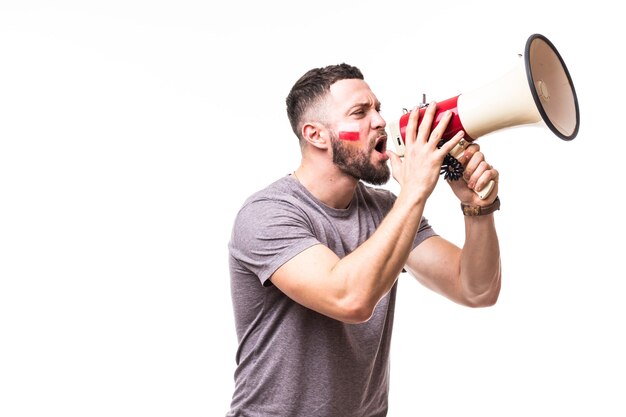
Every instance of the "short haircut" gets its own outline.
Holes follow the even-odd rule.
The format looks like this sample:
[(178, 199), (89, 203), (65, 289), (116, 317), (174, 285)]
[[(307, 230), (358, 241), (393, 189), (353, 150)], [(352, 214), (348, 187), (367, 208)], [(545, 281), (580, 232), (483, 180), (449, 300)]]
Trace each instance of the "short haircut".
[(331, 65), (324, 67), (311, 69), (304, 74), (293, 86), (286, 99), (287, 115), (291, 125), (292, 129), (298, 138), (302, 141), (301, 133), (301, 129), (304, 122), (303, 118), (317, 105), (318, 105), (330, 90), (331, 85), (340, 80), (347, 79), (364, 79), (362, 72), (356, 67), (343, 63), (336, 65)]

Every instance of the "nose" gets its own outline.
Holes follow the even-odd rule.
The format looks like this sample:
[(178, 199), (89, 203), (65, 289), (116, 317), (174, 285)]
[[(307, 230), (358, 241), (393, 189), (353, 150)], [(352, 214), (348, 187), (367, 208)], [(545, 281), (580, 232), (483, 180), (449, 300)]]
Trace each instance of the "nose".
[(374, 110), (374, 115), (372, 118), (372, 128), (375, 129), (384, 129), (386, 126), (386, 122), (378, 110)]

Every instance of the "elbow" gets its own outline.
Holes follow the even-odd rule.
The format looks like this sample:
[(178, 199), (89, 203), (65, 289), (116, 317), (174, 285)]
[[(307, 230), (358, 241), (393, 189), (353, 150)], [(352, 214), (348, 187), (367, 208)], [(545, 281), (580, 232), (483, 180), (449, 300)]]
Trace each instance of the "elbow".
[(480, 296), (471, 298), (466, 301), (465, 305), (471, 308), (483, 308), (490, 307), (494, 306), (497, 302), (499, 296), (499, 292), (494, 293), (484, 294)]
[(336, 318), (341, 321), (348, 324), (358, 324), (366, 322), (372, 317), (376, 304), (373, 303), (367, 300), (359, 299), (346, 299), (339, 303), (337, 310), (338, 313)]
[(464, 297), (463, 304), (469, 307), (474, 308), (483, 308), (490, 307), (494, 306), (497, 302), (500, 294), (501, 286), (500, 274), (499, 273), (492, 282), (490, 286), (482, 291), (474, 291), (470, 292)]
[(359, 287), (352, 285), (346, 285), (332, 297), (332, 302), (331, 306), (332, 312), (331, 316), (335, 319), (347, 324), (360, 324), (369, 321), (373, 315), (376, 307), (382, 296), (377, 295), (373, 289), (365, 287)]

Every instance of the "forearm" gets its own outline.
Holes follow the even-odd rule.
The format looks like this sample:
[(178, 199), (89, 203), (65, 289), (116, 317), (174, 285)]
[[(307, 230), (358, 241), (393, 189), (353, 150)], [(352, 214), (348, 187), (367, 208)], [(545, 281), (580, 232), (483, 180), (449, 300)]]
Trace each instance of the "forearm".
[(501, 268), (499, 244), (495, 226), (494, 214), (482, 216), (465, 216), (465, 225), (466, 240), (461, 253), (460, 262), (460, 285), (464, 300), (469, 305), (478, 307), (493, 305), (497, 300), (500, 289)]
[(305, 250), (278, 268), (271, 277), (272, 283), (293, 300), (306, 307), (332, 318), (348, 323), (358, 323), (366, 321), (370, 318), (378, 302), (389, 292), (406, 262), (421, 221), (425, 200), (404, 198), (401, 193), (394, 205), (373, 234), (366, 241), (345, 257), (341, 258), (326, 246), (321, 244), (315, 245)]
[(361, 306), (366, 312), (372, 310), (378, 302), (391, 288), (405, 265), (421, 221), (424, 205), (424, 201), (407, 199), (401, 194), (396, 201), (393, 208), (387, 215), (374, 234), (365, 242), (350, 254), (339, 261), (331, 271), (331, 280), (337, 279), (341, 284), (343, 294), (346, 298), (346, 302)]

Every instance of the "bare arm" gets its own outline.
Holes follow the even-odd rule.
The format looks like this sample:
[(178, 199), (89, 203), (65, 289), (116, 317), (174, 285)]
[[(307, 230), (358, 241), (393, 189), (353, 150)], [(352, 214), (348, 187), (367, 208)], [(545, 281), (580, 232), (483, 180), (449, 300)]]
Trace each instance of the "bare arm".
[[(422, 284), (460, 304), (475, 307), (483, 307), (493, 305), (497, 300), (501, 286), (501, 269), (499, 244), (495, 226), (494, 213), (482, 216), (465, 216), (465, 242), (462, 249), (441, 238), (431, 238), (413, 250), (408, 260), (407, 268)], [(498, 171), (486, 162), (477, 144), (472, 144), (463, 154), (459, 161), (465, 165), (464, 181), (449, 181), (450, 186), (460, 201), (468, 204), (485, 206), (492, 203), (498, 195)], [(495, 188), (486, 200), (481, 200), (474, 191), (483, 189), (491, 180), (495, 181)]]
[(407, 126), (406, 153), (403, 161), (395, 154), (391, 155), (393, 174), (402, 187), (395, 204), (373, 235), (349, 255), (340, 259), (329, 249), (322, 245), (313, 246), (293, 258), (278, 269), (271, 277), (272, 283), (296, 302), (330, 317), (346, 322), (356, 323), (366, 321), (371, 315), (377, 303), (391, 288), (406, 263), (422, 217), (424, 206), (436, 183), (443, 158), (461, 138), (461, 134), (452, 139), (439, 150), (436, 146), (450, 119), (450, 115), (430, 133), (430, 129), (436, 106), (433, 105), (425, 114), (418, 133), (416, 129), (418, 112), (413, 112)]
[(485, 216), (475, 217), (466, 217), (465, 223), (466, 239), (462, 250), (441, 237), (433, 237), (426, 240), (412, 251), (407, 262), (407, 269), (418, 281), (428, 288), (460, 304), (473, 307), (484, 307), (493, 305), (497, 300), (501, 285), (501, 274), (499, 246), (494, 224), (493, 214)]
[(272, 283), (296, 302), (316, 311), (341, 321), (355, 323), (366, 321), (371, 315), (377, 303), (391, 288), (405, 264), (421, 218), (417, 213), (421, 212), (423, 204), (418, 203), (412, 204), (399, 198), (394, 206), (373, 235), (353, 252), (341, 259), (326, 246), (319, 244), (304, 251), (286, 263), (275, 272), (271, 279)]

